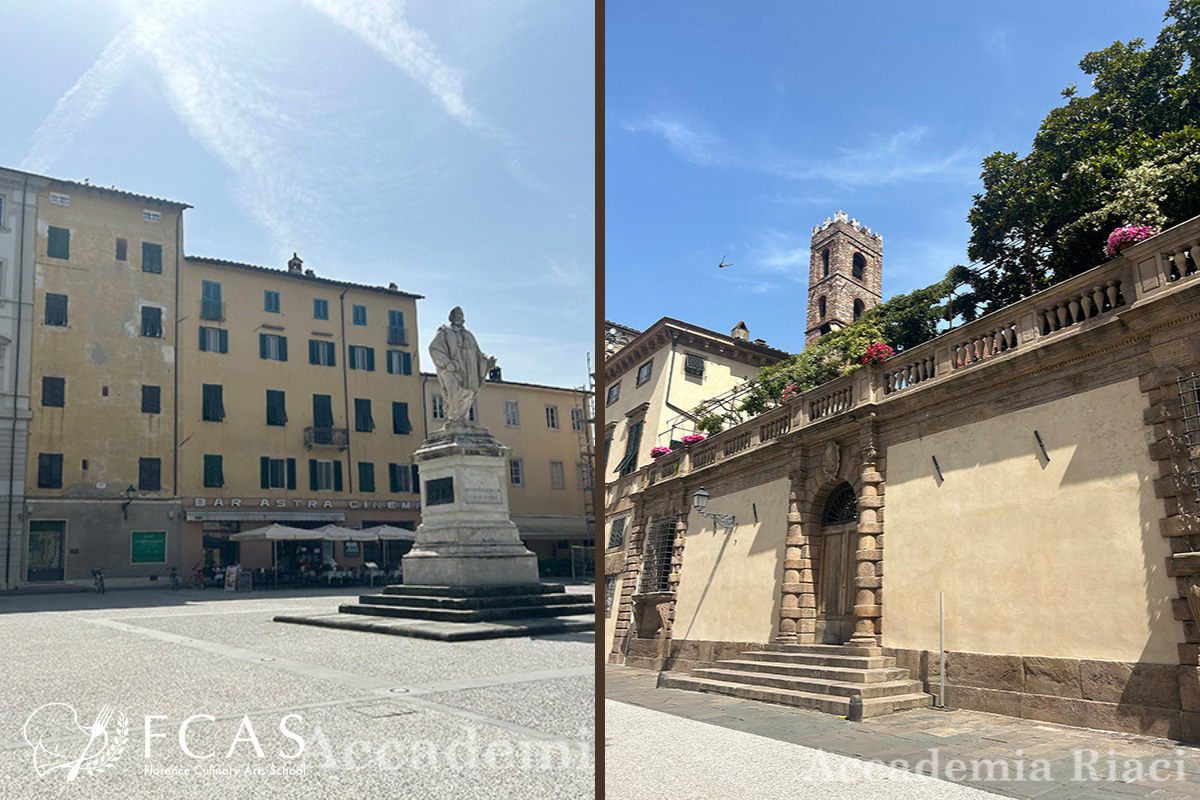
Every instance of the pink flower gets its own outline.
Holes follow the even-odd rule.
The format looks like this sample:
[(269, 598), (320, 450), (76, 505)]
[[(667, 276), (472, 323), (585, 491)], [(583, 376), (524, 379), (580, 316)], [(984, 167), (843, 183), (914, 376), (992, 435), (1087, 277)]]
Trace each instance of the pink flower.
[(657, 458), (671, 453), (672, 451), (669, 447), (657, 446), (650, 451), (651, 458)]
[(885, 343), (881, 342), (877, 342), (869, 345), (861, 359), (862, 364), (880, 363), (895, 354), (895, 350)]
[(1114, 257), (1127, 247), (1156, 235), (1158, 231), (1146, 226), (1129, 226), (1116, 229), (1109, 234), (1105, 248), (1106, 256)]
[(696, 443), (705, 440), (706, 437), (702, 434), (691, 434), (682, 436), (680, 440), (683, 444), (688, 445)]

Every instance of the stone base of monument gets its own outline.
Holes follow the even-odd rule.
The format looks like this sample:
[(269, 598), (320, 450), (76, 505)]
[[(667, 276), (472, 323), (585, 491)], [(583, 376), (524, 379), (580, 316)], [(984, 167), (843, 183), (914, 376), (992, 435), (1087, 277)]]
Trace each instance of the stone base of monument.
[(594, 630), (594, 601), (591, 594), (567, 593), (562, 585), (540, 584), (536, 556), (526, 548), (509, 516), (507, 489), (509, 449), (497, 442), (486, 429), (472, 425), (452, 424), (432, 434), (413, 455), (420, 467), (423, 500), (422, 518), (412, 550), (403, 559), (404, 584), (385, 587), (382, 594), (361, 596), (357, 604), (340, 605), (338, 614), (308, 616), (280, 615), (276, 621), (452, 641)]
[(395, 585), (385, 587), (381, 594), (359, 596), (359, 603), (341, 605), (337, 614), (297, 616), (282, 615), (275, 617), (276, 621), (448, 641), (458, 641), (577, 632), (594, 632), (594, 602), (591, 593), (568, 593), (563, 585), (536, 583), (520, 586), (466, 587)]

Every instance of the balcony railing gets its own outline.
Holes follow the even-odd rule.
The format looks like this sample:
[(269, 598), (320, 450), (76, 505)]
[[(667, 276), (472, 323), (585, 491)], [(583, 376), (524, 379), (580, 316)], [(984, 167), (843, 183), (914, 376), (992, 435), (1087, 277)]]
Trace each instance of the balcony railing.
[(304, 428), (304, 446), (310, 449), (315, 446), (325, 446), (336, 447), (340, 449), (346, 449), (349, 444), (349, 428), (327, 427), (313, 427)]
[(660, 445), (694, 432), (695, 422), (704, 416), (721, 417), (727, 429), (701, 442), (663, 457), (610, 487), (610, 500), (649, 485), (751, 453), (785, 435), (811, 425), (824, 424), (863, 405), (884, 403), (897, 395), (954, 379), (959, 373), (998, 359), (1017, 357), (1025, 351), (1104, 324), (1127, 309), (1151, 301), (1180, 284), (1200, 281), (1200, 216), (1126, 249), (1120, 257), (1004, 308), (899, 353), (878, 365), (867, 366), (790, 398), (787, 403), (753, 415), (741, 408), (744, 400), (756, 386), (753, 379), (724, 394), (705, 401), (694, 412), (669, 419), (657, 436)]

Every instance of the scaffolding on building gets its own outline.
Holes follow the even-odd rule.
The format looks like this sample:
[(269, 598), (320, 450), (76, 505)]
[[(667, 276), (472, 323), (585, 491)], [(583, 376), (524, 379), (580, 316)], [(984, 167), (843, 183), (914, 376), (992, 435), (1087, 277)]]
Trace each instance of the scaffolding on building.
[(596, 506), (594, 429), (595, 419), (595, 377), (589, 354), (587, 358), (587, 382), (575, 389), (577, 413), (572, 411), (572, 427), (577, 436), (580, 457), (578, 481), (583, 491), (584, 513), (587, 535), (583, 544), (572, 546), (571, 551), (572, 577), (577, 580), (594, 580), (596, 556), (595, 540)]

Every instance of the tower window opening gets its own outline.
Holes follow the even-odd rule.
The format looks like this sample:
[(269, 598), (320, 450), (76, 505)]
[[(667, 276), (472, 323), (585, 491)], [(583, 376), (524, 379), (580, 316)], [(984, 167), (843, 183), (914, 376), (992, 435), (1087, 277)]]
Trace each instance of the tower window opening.
[(830, 254), (828, 249), (826, 249), (822, 252), (823, 270), (823, 277), (828, 277), (830, 270), (829, 264)]
[(854, 302), (854, 308), (853, 313), (855, 321), (856, 320), (860, 319), (865, 310), (865, 305), (861, 299), (856, 299)]
[(826, 298), (822, 296), (818, 298), (818, 316), (823, 319), (826, 315)]
[(864, 257), (859, 253), (855, 253), (853, 258), (852, 271), (853, 277), (858, 280), (863, 280), (866, 263)]

